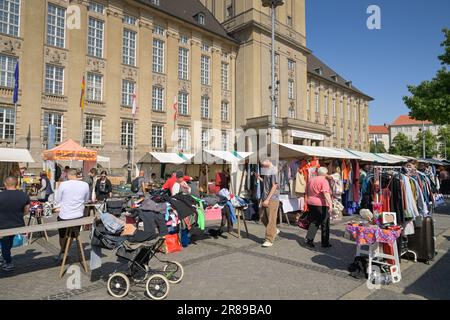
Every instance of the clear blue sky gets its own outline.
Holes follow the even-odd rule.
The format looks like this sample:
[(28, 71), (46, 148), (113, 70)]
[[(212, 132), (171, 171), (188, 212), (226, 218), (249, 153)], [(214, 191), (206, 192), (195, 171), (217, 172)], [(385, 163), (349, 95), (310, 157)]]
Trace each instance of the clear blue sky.
[[(450, 27), (450, 0), (306, 0), (306, 9), (307, 45), (318, 57), (346, 79), (351, 80), (356, 87), (376, 99), (370, 105), (370, 124), (391, 123), (398, 115), (408, 113), (409, 109), (403, 104), (402, 97), (408, 94), (407, 85), (419, 83), (432, 78), (440, 67), (440, 63), (437, 57), (444, 51), (440, 44), (444, 38), (441, 30), (445, 27)], [(369, 30), (365, 24), (369, 16), (366, 12), (369, 5), (378, 5), (381, 10), (381, 30)]]

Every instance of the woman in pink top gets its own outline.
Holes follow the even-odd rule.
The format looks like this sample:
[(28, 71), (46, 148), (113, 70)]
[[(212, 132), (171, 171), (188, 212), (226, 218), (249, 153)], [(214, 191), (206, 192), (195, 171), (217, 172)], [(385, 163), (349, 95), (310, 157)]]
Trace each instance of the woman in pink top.
[(308, 182), (307, 191), (307, 195), (309, 212), (308, 216), (311, 222), (308, 231), (306, 238), (306, 245), (309, 247), (314, 247), (313, 241), (320, 225), (321, 231), (321, 243), (322, 247), (331, 247), (329, 240), (329, 233), (330, 213), (332, 209), (332, 205), (330, 185), (327, 178), (328, 170), (324, 167), (318, 168), (318, 176), (313, 178)]

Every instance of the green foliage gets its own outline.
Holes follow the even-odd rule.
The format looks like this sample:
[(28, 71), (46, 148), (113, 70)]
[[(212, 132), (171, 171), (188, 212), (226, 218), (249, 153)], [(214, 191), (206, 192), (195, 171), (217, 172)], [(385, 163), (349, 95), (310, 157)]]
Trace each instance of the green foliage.
[(414, 142), (408, 138), (405, 134), (401, 133), (399, 133), (393, 138), (391, 146), (389, 150), (389, 153), (397, 155), (411, 156), (414, 157), (416, 156), (416, 151)]
[(439, 149), (440, 155), (443, 159), (445, 156), (449, 157), (450, 153), (450, 127), (448, 126), (444, 126), (439, 129), (438, 136), (438, 141), (441, 145)]
[(387, 153), (385, 146), (383, 142), (384, 141), (377, 141), (377, 142), (376, 146), (374, 141), (370, 141), (370, 152), (373, 153)]
[(411, 117), (418, 120), (427, 120), (431, 121), (435, 124), (450, 124), (450, 72), (447, 67), (450, 63), (450, 29), (444, 29), (445, 39), (441, 45), (444, 49), (444, 54), (438, 57), (443, 66), (432, 80), (423, 82), (417, 86), (409, 85), (408, 89), (412, 95), (403, 97), (404, 102), (409, 108)]
[[(438, 155), (437, 144), (438, 140), (436, 136), (432, 134), (429, 130), (425, 130), (425, 158), (432, 158)], [(414, 143), (415, 149), (415, 153), (418, 157), (422, 158), (423, 156), (423, 132), (419, 132), (416, 137), (415, 144)]]

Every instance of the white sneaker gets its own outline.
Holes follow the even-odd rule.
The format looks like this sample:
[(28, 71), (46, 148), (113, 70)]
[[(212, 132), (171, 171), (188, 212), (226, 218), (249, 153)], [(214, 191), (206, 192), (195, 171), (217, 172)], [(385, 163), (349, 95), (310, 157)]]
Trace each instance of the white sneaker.
[(279, 235), (281, 231), (278, 229), (277, 230), (277, 235)]
[(265, 241), (262, 245), (262, 247), (266, 247), (265, 248), (273, 246), (273, 243), (268, 241)]

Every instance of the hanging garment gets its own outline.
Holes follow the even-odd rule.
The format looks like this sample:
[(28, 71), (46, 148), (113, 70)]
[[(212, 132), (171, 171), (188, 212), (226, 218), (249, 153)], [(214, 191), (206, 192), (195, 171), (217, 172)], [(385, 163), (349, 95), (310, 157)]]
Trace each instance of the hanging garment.
[(342, 161), (342, 166), (341, 170), (342, 174), (342, 178), (343, 180), (347, 180), (348, 182), (349, 178), (349, 168), (348, 168), (345, 160)]
[(221, 188), (219, 189), (227, 188), (227, 179), (225, 173), (221, 172), (217, 172), (215, 178), (215, 185), (219, 187)]
[(404, 175), (402, 175), (405, 187), (406, 206), (405, 215), (409, 218), (415, 219), (419, 214), (416, 203), (416, 199), (414, 198), (413, 191), (411, 187), (411, 183), (410, 178)]
[(356, 203), (360, 203), (360, 170), (359, 163), (357, 160), (353, 160), (352, 163), (353, 172), (352, 177), (353, 175), (354, 192), (353, 199)]
[(168, 201), (175, 210), (177, 211), (179, 219), (182, 220), (186, 217), (196, 214), (196, 210), (195, 201), (190, 195), (187, 195), (179, 194), (169, 198)]
[(289, 166), (290, 168), (290, 178), (292, 179), (296, 179), (296, 175), (298, 171), (300, 165), (300, 161), (296, 160), (292, 160)]
[(192, 196), (192, 198), (196, 201), (197, 205), (197, 223), (199, 227), (200, 230), (205, 230), (205, 216), (203, 203), (202, 199)]
[(306, 180), (304, 174), (300, 172), (297, 172), (295, 182), (295, 192), (298, 193), (304, 194), (306, 191)]
[(343, 192), (344, 192), (343, 181), (342, 181), (340, 173), (335, 173), (332, 175), (333, 179), (331, 185), (332, 194), (335, 199), (341, 199)]

